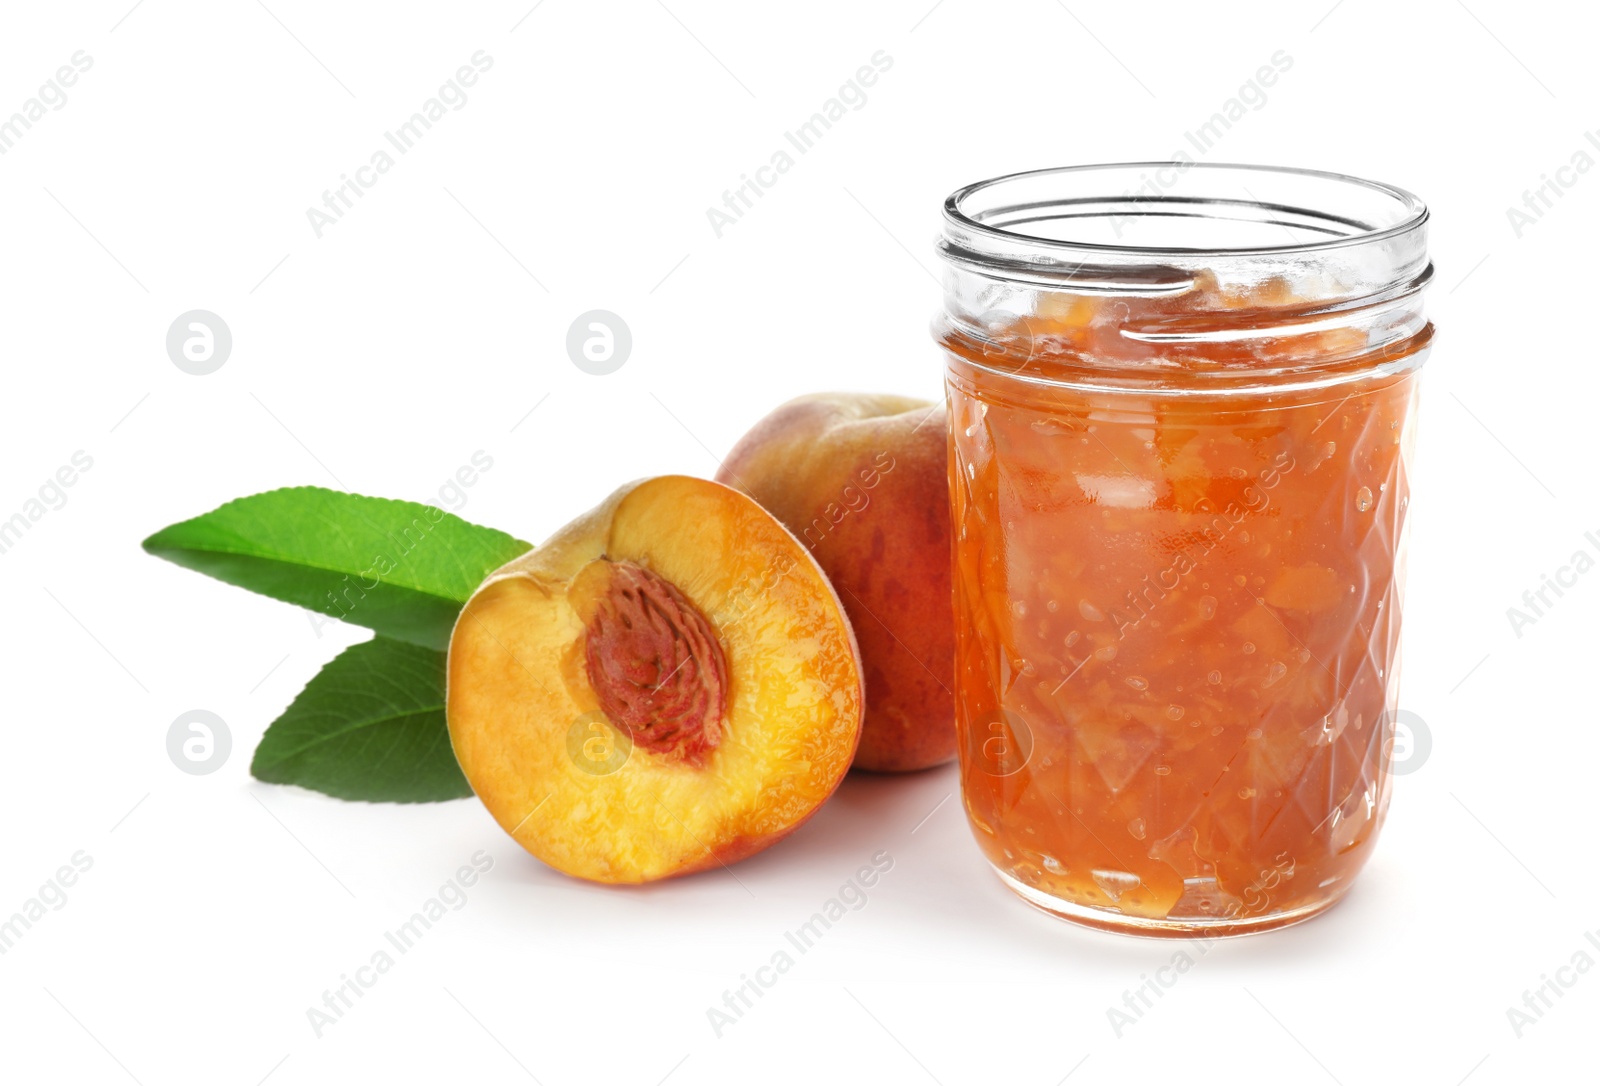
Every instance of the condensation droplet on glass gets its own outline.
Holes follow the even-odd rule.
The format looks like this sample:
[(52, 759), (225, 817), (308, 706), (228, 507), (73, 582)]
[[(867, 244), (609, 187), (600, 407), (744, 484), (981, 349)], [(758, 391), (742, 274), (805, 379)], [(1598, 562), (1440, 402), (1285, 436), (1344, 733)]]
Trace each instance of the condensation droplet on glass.
[(1361, 512), (1366, 512), (1373, 506), (1373, 494), (1369, 487), (1363, 486), (1356, 492), (1355, 499), (1356, 508)]
[(1249, 473), (1243, 468), (1235, 466), (1229, 469), (1229, 475), (1235, 479), (1244, 479), (1249, 477)]
[(1057, 612), (1059, 608), (1058, 602), (1054, 600), (1049, 600), (1046, 604), (1046, 608), (1048, 612), (1053, 613)]
[(1045, 854), (1042, 858), (1042, 866), (1047, 870), (1054, 874), (1061, 875), (1066, 873), (1066, 868), (1055, 857)]
[(1104, 613), (1087, 600), (1084, 599), (1079, 601), (1078, 608), (1079, 612), (1082, 617), (1089, 621), (1100, 621), (1104, 619)]
[(1269, 667), (1266, 679), (1262, 683), (1262, 689), (1270, 687), (1282, 679), (1287, 673), (1287, 666), (1280, 661), (1273, 661)]
[(1181, 720), (1184, 714), (1184, 708), (1176, 703), (1168, 706), (1166, 713), (1167, 717), (1174, 721)]
[(1304, 663), (1308, 662), (1311, 658), (1310, 651), (1302, 648), (1298, 654), (1299, 662)]
[(1126, 676), (1124, 681), (1132, 688), (1139, 691), (1143, 691), (1147, 690), (1149, 685), (1147, 680), (1140, 676), (1134, 675)]
[(1238, 790), (1237, 794), (1240, 799), (1245, 800), (1254, 798), (1256, 794), (1256, 789), (1249, 787), (1245, 787)]
[(1241, 530), (1239, 534), (1239, 538), (1242, 543), (1247, 543), (1251, 542), (1251, 536), (1248, 530)]
[(1069, 648), (1074, 646), (1080, 640), (1082, 635), (1079, 631), (1074, 630), (1067, 635), (1064, 640), (1065, 646)]
[(1225, 729), (1220, 725), (1214, 725), (1211, 730), (1210, 733), (1213, 737), (1221, 735)]
[(1167, 776), (1171, 774), (1172, 770), (1170, 766), (1163, 765), (1159, 765), (1154, 769), (1154, 773), (1158, 776)]
[(1247, 577), (1243, 574), (1236, 574), (1231, 578), (1237, 586), (1244, 587), (1247, 583)]
[(1200, 598), (1198, 602), (1199, 614), (1202, 619), (1209, 620), (1215, 616), (1217, 609), (1217, 601), (1213, 596), (1205, 595)]
[(1241, 647), (1241, 651), (1245, 654), (1252, 654), (1256, 651), (1256, 647), (1253, 642), (1245, 641)]
[(970, 479), (975, 479), (975, 465), (970, 462), (967, 465), (967, 473)]
[(1115, 658), (1117, 650), (1115, 645), (1107, 645), (1096, 650), (1093, 655), (1097, 659), (1103, 662), (1107, 662)]
[(1254, 740), (1262, 738), (1263, 730), (1258, 727), (1249, 729), (1246, 734), (1247, 738)]
[(1144, 818), (1136, 817), (1129, 821), (1127, 828), (1130, 834), (1137, 839), (1142, 840), (1146, 837), (1146, 824)]
[(1025, 617), (1027, 612), (1027, 606), (1025, 601), (1018, 600), (1012, 602), (1012, 609), (1015, 615), (1019, 618)]
[(965, 428), (964, 434), (969, 438), (972, 438), (976, 436), (979, 430), (979, 424), (975, 423)]
[(1220, 685), (1222, 681), (1222, 675), (1220, 671), (1214, 669), (1209, 672), (1207, 677), (1208, 681), (1211, 685)]

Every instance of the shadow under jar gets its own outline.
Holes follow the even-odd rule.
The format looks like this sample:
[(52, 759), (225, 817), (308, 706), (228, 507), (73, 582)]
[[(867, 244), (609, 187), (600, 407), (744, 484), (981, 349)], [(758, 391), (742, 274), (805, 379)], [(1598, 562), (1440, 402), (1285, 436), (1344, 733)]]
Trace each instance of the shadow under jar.
[(963, 796), (975, 837), (1002, 879), (1031, 904), (1082, 924), (1140, 935), (1243, 934), (1306, 920), (1339, 901), (1368, 857), (1389, 804), (1407, 485), (1417, 376), (1433, 335), (1421, 303), (1429, 276), (1424, 205), (1391, 186), (1320, 172), (1205, 164), (1144, 163), (1043, 170), (977, 183), (951, 195), (943, 211), (944, 309), (934, 328), (947, 360), (957, 645), (956, 690)]

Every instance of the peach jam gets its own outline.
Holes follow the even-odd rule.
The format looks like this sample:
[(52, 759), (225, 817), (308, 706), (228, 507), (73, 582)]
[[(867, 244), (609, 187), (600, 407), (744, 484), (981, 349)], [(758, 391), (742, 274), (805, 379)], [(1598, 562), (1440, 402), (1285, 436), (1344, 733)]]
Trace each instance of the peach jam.
[(957, 645), (955, 685), (964, 804), (974, 835), (1001, 879), (1030, 903), (1081, 924), (1142, 934), (1247, 933), (1305, 920), (1340, 900), (1371, 852), (1389, 804), (1404, 540), (1417, 378), (1433, 334), (1421, 304), (1429, 276), (1424, 205), (1403, 190), (1327, 173), (1239, 166), (1156, 163), (1043, 170), (977, 183), (951, 195), (944, 207), (945, 306), (934, 330), (946, 356)]

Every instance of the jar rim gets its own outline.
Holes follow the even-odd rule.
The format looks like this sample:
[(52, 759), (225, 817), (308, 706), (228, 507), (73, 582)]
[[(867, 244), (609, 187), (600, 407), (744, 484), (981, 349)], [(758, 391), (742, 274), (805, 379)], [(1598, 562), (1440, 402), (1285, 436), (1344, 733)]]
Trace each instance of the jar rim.
[[(975, 182), (950, 193), (942, 208), (947, 233), (940, 249), (947, 259), (954, 257), (951, 248), (1011, 264), (1032, 263), (1018, 245), (1037, 250), (1036, 258), (1051, 266), (1074, 254), (1102, 260), (1115, 256), (1177, 260), (1296, 256), (1388, 241), (1423, 227), (1430, 215), (1422, 199), (1397, 186), (1330, 171), (1239, 163), (1184, 162), (1176, 160), (1085, 164), (1021, 171)], [(1164, 206), (1197, 209), (1250, 208), (1262, 213), (1301, 216), (1300, 227), (1330, 236), (1275, 245), (1169, 245), (1106, 242), (1044, 236), (993, 225), (994, 219), (1019, 213), (1027, 217), (1007, 221), (1031, 222), (1092, 217), (1095, 213), (1072, 209), (1091, 203), (1132, 205), (1132, 215), (1181, 217), (1178, 212), (1148, 210)], [(1222, 179), (1226, 175), (1323, 185), (1324, 191), (1383, 198), (1393, 214), (1393, 221), (1379, 222), (1324, 207), (1294, 205), (1258, 198), (1244, 185), (1248, 199), (1163, 192), (1160, 185), (1147, 182), (1149, 173), (1168, 170)], [(1041, 181), (1119, 174), (1129, 176), (1138, 173), (1154, 191), (1100, 192), (1095, 197), (1068, 196), (994, 205), (981, 210), (972, 206), (976, 198), (1006, 189), (1039, 189)], [(1289, 223), (1268, 218), (1257, 221), (1289, 228)], [(1036, 214), (1051, 208), (1068, 210), (1058, 215)], [(1332, 223), (1347, 229), (1336, 233)]]

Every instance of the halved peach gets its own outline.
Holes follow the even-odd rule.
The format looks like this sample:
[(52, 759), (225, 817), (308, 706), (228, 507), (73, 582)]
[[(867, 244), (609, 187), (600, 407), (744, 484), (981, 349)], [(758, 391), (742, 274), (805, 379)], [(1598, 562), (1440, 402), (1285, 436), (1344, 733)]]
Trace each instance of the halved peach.
[(732, 862), (767, 847), (799, 826), (832, 793), (848, 770), (860, 738), (864, 698), (858, 649), (843, 606), (807, 549), (752, 499), (717, 482), (666, 475), (625, 486), (541, 545), (487, 577), (458, 618), (448, 654), (447, 714), (452, 747), (468, 780), (496, 821), (532, 854), (563, 873), (606, 883), (646, 882)]

